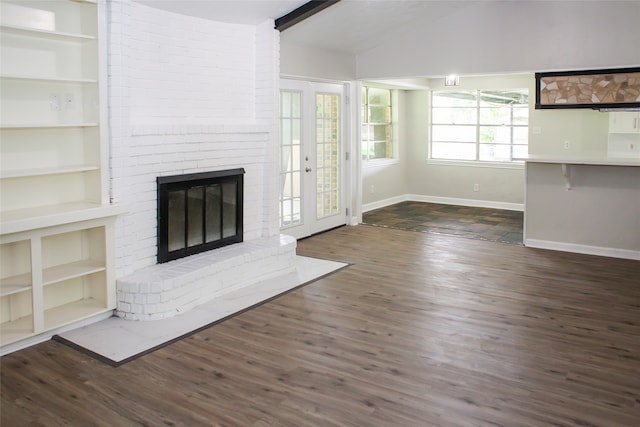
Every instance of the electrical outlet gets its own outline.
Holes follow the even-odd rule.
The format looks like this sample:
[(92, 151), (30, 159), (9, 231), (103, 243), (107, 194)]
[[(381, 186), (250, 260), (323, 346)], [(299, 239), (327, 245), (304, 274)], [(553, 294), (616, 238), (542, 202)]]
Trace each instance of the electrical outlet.
[(570, 149), (570, 146), (571, 144), (569, 140), (565, 140), (564, 143), (564, 149)]
[(58, 94), (50, 94), (49, 101), (50, 106), (50, 110), (54, 111), (58, 111), (61, 109), (60, 100), (60, 95)]
[(66, 109), (74, 109), (75, 107), (75, 99), (73, 94), (71, 93), (68, 93), (64, 94), (63, 102), (65, 110)]
[(473, 190), (474, 192), (478, 192), (479, 190), (479, 184), (475, 183), (473, 186)]
[(374, 194), (375, 192), (375, 187), (376, 186), (372, 185), (370, 187), (370, 194)]

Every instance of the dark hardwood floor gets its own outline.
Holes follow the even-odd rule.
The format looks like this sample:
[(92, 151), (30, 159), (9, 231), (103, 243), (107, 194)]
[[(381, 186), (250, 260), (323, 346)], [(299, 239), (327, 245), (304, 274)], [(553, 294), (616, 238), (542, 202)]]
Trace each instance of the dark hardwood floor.
[(367, 226), (339, 228), (299, 242), (298, 254), (350, 262), (351, 266), (212, 327), (115, 369), (53, 340), (1, 358), (1, 426), (130, 426), (134, 425), (235, 426), (640, 426), (640, 261), (561, 253), (470, 239)]
[(523, 245), (524, 213), (519, 211), (441, 204), (412, 201), (405, 201), (363, 213), (363, 223), (365, 224), (428, 233), (439, 234), (506, 243)]

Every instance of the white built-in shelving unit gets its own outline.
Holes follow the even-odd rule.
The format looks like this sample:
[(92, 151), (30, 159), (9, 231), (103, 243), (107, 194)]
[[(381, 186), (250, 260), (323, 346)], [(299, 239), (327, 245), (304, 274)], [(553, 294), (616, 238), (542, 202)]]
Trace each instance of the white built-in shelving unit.
[(101, 60), (104, 42), (103, 1), (48, 0), (44, 1), (3, 0), (0, 4), (1, 81), (0, 144), (0, 345), (7, 346), (110, 312), (115, 306), (115, 280), (113, 276), (113, 229), (115, 217), (122, 210), (108, 201), (108, 140), (105, 101), (105, 74)]

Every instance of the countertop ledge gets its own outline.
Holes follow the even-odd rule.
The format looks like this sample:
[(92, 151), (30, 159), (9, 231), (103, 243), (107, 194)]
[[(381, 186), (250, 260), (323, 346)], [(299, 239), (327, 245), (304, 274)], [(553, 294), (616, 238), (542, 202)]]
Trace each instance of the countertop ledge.
[(581, 156), (565, 157), (541, 155), (530, 155), (517, 160), (522, 160), (526, 162), (537, 163), (545, 163), (566, 164), (577, 165), (579, 164), (588, 165), (625, 166), (640, 167), (640, 158), (630, 158), (591, 156)]

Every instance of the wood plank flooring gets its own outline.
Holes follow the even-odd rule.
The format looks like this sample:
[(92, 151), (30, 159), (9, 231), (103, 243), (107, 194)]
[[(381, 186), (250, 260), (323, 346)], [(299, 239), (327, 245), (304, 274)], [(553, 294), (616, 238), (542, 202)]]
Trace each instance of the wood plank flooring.
[(405, 201), (363, 213), (363, 222), (365, 224), (426, 233), (441, 234), (460, 237), (523, 245), (524, 212), (519, 211), (430, 203), (413, 201)]
[(176, 425), (181, 426), (636, 426), (640, 425), (640, 262), (636, 261), (554, 252), (484, 241), (366, 226), (340, 228), (299, 242), (298, 254), (350, 262), (352, 266), (115, 369), (52, 340), (1, 358), (1, 426), (92, 426)]

